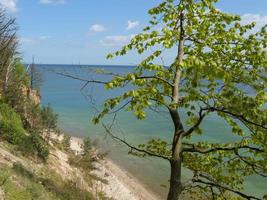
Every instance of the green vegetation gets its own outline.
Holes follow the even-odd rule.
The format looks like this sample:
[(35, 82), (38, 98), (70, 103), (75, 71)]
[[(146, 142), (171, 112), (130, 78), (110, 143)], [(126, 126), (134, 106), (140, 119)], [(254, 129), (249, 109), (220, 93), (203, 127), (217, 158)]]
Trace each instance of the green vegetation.
[[(26, 94), (22, 95), (23, 93), (22, 88), (26, 89), (29, 85), (29, 82), (27, 74), (24, 66), (19, 58), (13, 58), (14, 60), (10, 65), (12, 71), (9, 74), (8, 83), (5, 90), (3, 91), (2, 96), (5, 102), (15, 109), (18, 113), (22, 113), (23, 112), (25, 108), (22, 106), (25, 106), (27, 100), (25, 95)], [(24, 119), (24, 115), (21, 115), (22, 119)]]
[(52, 173), (48, 178), (41, 178), (40, 180), (45, 188), (56, 196), (60, 199), (65, 200), (75, 200), (78, 198), (82, 200), (90, 200), (94, 199), (94, 198), (91, 193), (85, 190), (82, 190), (78, 187), (76, 182), (72, 181), (64, 181), (56, 174)]
[(60, 200), (56, 196), (46, 190), (40, 182), (34, 181), (35, 175), (31, 172), (30, 172), (26, 169), (20, 164), (19, 163), (15, 163), (13, 167), (14, 168), (7, 167), (3, 167), (3, 165), (0, 169), (0, 180), (2, 180), (2, 176), (3, 177), (5, 181), (4, 182), (1, 186), (5, 194), (5, 199), (8, 200), (30, 200), (34, 199), (39, 200)]
[(49, 155), (49, 148), (41, 136), (37, 133), (32, 132), (29, 136), (25, 137), (24, 139), (18, 148), (25, 156), (30, 156), (38, 158), (41, 158), (45, 162)]
[(15, 112), (13, 108), (4, 103), (0, 103), (0, 138), (6, 140), (12, 144), (20, 144), (25, 137), (25, 132), (20, 116)]
[(50, 130), (51, 129), (56, 129), (57, 127), (57, 121), (58, 115), (54, 113), (53, 109), (49, 103), (47, 106), (42, 107), (41, 111), (41, 115), (43, 124), (44, 127)]
[(48, 170), (44, 171), (42, 176), (35, 174), (27, 169), (19, 163), (15, 163), (12, 168), (4, 167), (6, 168), (0, 168), (0, 180), (1, 186), (5, 193), (5, 200), (33, 200), (31, 199), (39, 200), (76, 200), (78, 196), (80, 200), (91, 200), (95, 199), (89, 191), (82, 190), (78, 188), (76, 183), (71, 181), (64, 181), (59, 175), (52, 172)]
[[(0, 138), (1, 146), (0, 151), (3, 151), (6, 156), (0, 155), (0, 198), (4, 195), (4, 200), (80, 200), (107, 199), (103, 193), (95, 193), (96, 199), (90, 190), (94, 181), (105, 181), (94, 175), (91, 174), (91, 170), (94, 169), (93, 164), (96, 160), (92, 157), (92, 145), (89, 139), (85, 140), (84, 146), (85, 154), (76, 156), (70, 149), (70, 136), (64, 135), (64, 139), (62, 143), (58, 141), (51, 141), (50, 134), (59, 132), (57, 125), (58, 114), (55, 114), (50, 104), (43, 107), (40, 104), (40, 99), (39, 92), (41, 80), (41, 75), (38, 70), (34, 65), (30, 65), (28, 72), (17, 55), (17, 44), (15, 20), (7, 17), (5, 12), (0, 9), (0, 61)], [(77, 181), (77, 177), (71, 174), (68, 178), (58, 172), (57, 168), (60, 162), (51, 163), (52, 158), (55, 154), (49, 157), (50, 151), (56, 152), (60, 150), (56, 146), (61, 146), (66, 156), (70, 157), (70, 161), (75, 167), (80, 169), (81, 174), (86, 174), (84, 179), (81, 177)], [(81, 179), (86, 181), (79, 186)], [(13, 167), (8, 166), (13, 162)], [(21, 163), (15, 163), (18, 159)], [(54, 165), (51, 169), (49, 165)]]
[[(98, 159), (102, 159), (105, 155), (98, 154), (94, 148), (93, 147), (91, 139), (88, 137), (83, 140), (83, 152), (82, 154), (74, 155), (73, 152), (69, 151), (69, 158), (68, 160), (69, 164), (75, 167), (80, 169), (84, 172), (83, 177), (87, 182), (90, 186), (93, 186), (96, 181), (98, 181), (105, 184), (108, 184), (107, 180), (101, 178), (91, 173), (92, 170), (96, 170), (95, 166), (94, 165), (95, 162), (98, 162)], [(100, 192), (96, 195), (99, 199), (104, 200), (110, 200), (110, 199), (106, 197), (104, 193)]]
[[(154, 156), (165, 160), (170, 163), (170, 183), (168, 200), (176, 200), (192, 193), (196, 193), (209, 199), (224, 199), (230, 195), (235, 199), (262, 199), (256, 194), (246, 194), (243, 190), (243, 185), (246, 178), (253, 175), (267, 177), (267, 144), (266, 124), (267, 114), (266, 106), (267, 100), (266, 83), (267, 65), (267, 26), (255, 32), (255, 23), (243, 25), (240, 16), (221, 12), (215, 7), (217, 0), (165, 0), (160, 4), (148, 11), (151, 16), (150, 25), (144, 28), (143, 32), (134, 36), (129, 44), (113, 54), (109, 54), (108, 58), (124, 55), (131, 50), (146, 56), (135, 68), (133, 72), (124, 74), (114, 74), (113, 79), (105, 84), (107, 90), (118, 89), (120, 93), (124, 87), (126, 92), (105, 101), (103, 110), (92, 120), (98, 124), (102, 118), (110, 113), (115, 113), (114, 119), (118, 111), (132, 111), (137, 118), (142, 120), (146, 118), (148, 108), (163, 110), (169, 113), (174, 132), (170, 134), (171, 141), (164, 141), (160, 139), (154, 139), (137, 147), (133, 146), (123, 139), (116, 137), (111, 131), (110, 125), (103, 125), (112, 137), (128, 146), (132, 154), (142, 156)], [(216, 116), (226, 123), (231, 130), (229, 132), (236, 141), (210, 142), (200, 136), (206, 134), (202, 125), (209, 116)], [(166, 55), (172, 55), (176, 52), (172, 63), (167, 67), (159, 61)], [(193, 175), (189, 180), (182, 180), (182, 166), (191, 170)], [(187, 116), (182, 119), (180, 113), (185, 111)], [(199, 139), (197, 142), (194, 138), (197, 134)], [(215, 133), (221, 137), (221, 133)]]
[(70, 144), (71, 146), (70, 142), (71, 138), (69, 135), (64, 135), (63, 141), (62, 144), (64, 150), (69, 151), (70, 151)]
[(93, 149), (93, 145), (91, 139), (88, 137), (87, 137), (83, 139), (83, 150), (85, 155), (90, 153), (92, 150)]
[[(22, 151), (25, 154), (40, 158), (44, 160), (48, 157), (49, 152), (48, 147), (44, 142), (41, 134), (44, 128), (55, 128), (55, 124), (56, 122), (54, 116), (50, 107), (41, 109), (41, 106), (37, 103), (39, 98), (36, 92), (30, 89), (30, 79), (25, 68), (17, 54), (17, 48), (16, 29), (15, 20), (7, 17), (5, 12), (1, 9), (0, 14), (0, 30), (1, 28), (0, 38), (1, 50), (0, 55), (1, 61), (0, 80), (0, 138), (16, 146), (18, 150)], [(48, 122), (48, 117), (52, 117), (53, 123), (54, 123), (52, 127)]]

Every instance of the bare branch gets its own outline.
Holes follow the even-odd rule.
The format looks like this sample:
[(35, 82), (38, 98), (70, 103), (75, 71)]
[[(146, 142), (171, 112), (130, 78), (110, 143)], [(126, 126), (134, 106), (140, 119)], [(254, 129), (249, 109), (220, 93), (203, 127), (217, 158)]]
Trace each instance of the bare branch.
[(102, 125), (105, 129), (108, 134), (114, 139), (124, 144), (132, 150), (146, 154), (150, 156), (161, 158), (169, 161), (170, 159), (170, 158), (165, 156), (156, 154), (152, 152), (144, 150), (145, 149), (138, 148), (128, 143), (127, 141), (116, 136), (111, 132), (109, 127), (108, 127), (104, 124), (102, 122)]
[[(66, 77), (70, 78), (84, 82), (86, 82), (86, 85), (90, 83), (105, 84), (109, 83), (108, 82), (95, 80), (90, 80), (86, 79), (76, 76), (72, 75), (59, 72), (55, 72), (56, 74)], [(84, 85), (83, 88), (85, 87)]]
[(202, 110), (207, 110), (211, 112), (218, 111), (216, 112), (221, 112), (232, 116), (233, 117), (237, 118), (238, 119), (244, 123), (245, 122), (261, 128), (267, 130), (267, 127), (261, 124), (256, 123), (249, 120), (243, 115), (242, 114), (240, 115), (241, 114), (236, 114), (225, 109), (222, 109), (214, 107), (209, 107)]
[(124, 108), (130, 103), (133, 101), (131, 100), (129, 101), (128, 101), (117, 109), (113, 111), (108, 113), (109, 114), (114, 114), (118, 112)]
[(254, 147), (253, 147), (246, 145), (231, 147), (220, 147), (206, 148), (202, 148), (195, 145), (196, 144), (182, 143), (186, 146), (191, 146), (189, 147), (185, 147), (183, 148), (183, 152), (187, 152), (196, 153), (206, 154), (218, 151), (232, 151), (234, 152), (241, 149), (245, 149), (263, 153), (264, 151), (264, 150)]
[(246, 157), (240, 155), (238, 151), (236, 150), (235, 149), (235, 154), (239, 159), (252, 168), (253, 171), (257, 174), (263, 177), (267, 177), (267, 174), (264, 174), (258, 171), (259, 170), (264, 170), (262, 166), (258, 166), (257, 164), (249, 162), (246, 158)]
[[(214, 181), (209, 177), (205, 175), (201, 174), (200, 173), (200, 178), (198, 178), (195, 177), (191, 180), (195, 183), (199, 183), (207, 185), (218, 188), (231, 192), (244, 198), (248, 200), (260, 200), (260, 198), (253, 196), (247, 195), (237, 190), (233, 189), (228, 186), (222, 185), (218, 183), (215, 181)], [(201, 179), (202, 178), (207, 179), (208, 181)]]

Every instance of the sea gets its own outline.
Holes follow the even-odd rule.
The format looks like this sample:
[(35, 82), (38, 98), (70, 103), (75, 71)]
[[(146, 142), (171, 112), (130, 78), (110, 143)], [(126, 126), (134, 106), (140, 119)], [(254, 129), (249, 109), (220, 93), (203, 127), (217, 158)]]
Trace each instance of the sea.
[[(117, 66), (95, 65), (36, 65), (42, 75), (42, 81), (40, 89), (42, 98), (42, 104), (45, 105), (51, 104), (54, 110), (59, 116), (58, 120), (59, 126), (64, 132), (72, 136), (81, 137), (90, 137), (92, 141), (101, 148), (104, 153), (107, 153), (107, 157), (122, 168), (126, 170), (153, 192), (166, 200), (170, 170), (169, 163), (162, 159), (146, 157), (141, 158), (128, 154), (129, 149), (119, 142), (114, 141), (106, 132), (102, 125), (93, 125), (92, 119), (101, 108), (105, 99), (113, 97), (130, 88), (115, 90), (106, 90), (102, 84), (96, 84), (90, 83), (85, 86), (85, 82), (74, 78), (89, 80), (99, 80), (106, 81), (111, 79), (110, 73), (122, 74), (133, 71), (134, 66)], [(122, 110), (118, 114), (114, 123), (113, 133), (133, 145), (143, 144), (153, 138), (159, 138), (171, 143), (173, 131), (173, 126), (170, 117), (165, 110), (147, 110), (148, 114), (146, 120), (137, 120), (135, 116), (130, 112)], [(235, 141), (238, 138), (231, 133), (231, 128), (216, 115), (211, 115), (206, 118), (201, 126), (203, 133), (201, 136), (196, 136), (192, 139), (196, 141), (225, 142)], [(252, 176), (247, 178), (244, 191), (248, 193), (260, 196), (266, 193), (266, 189), (267, 181), (260, 177)], [(104, 118), (104, 123), (109, 124), (114, 120), (110, 115)], [(191, 173), (187, 169), (183, 169), (183, 175), (185, 179), (189, 177)], [(186, 120), (186, 111), (181, 111), (181, 118)], [(109, 73), (99, 73), (101, 70)], [(63, 76), (59, 74), (64, 74), (69, 76)]]

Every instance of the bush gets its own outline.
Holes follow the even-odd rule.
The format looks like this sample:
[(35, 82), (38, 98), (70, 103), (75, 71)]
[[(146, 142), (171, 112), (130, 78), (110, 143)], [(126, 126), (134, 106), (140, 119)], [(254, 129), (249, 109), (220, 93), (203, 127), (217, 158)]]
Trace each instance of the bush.
[(43, 139), (40, 135), (34, 132), (33, 132), (23, 140), (22, 144), (19, 146), (19, 150), (21, 150), (24, 154), (33, 156), (36, 155), (40, 158), (44, 160), (44, 161), (48, 158), (49, 152), (48, 146), (47, 145)]
[(63, 148), (65, 151), (70, 151), (71, 141), (71, 136), (64, 134), (64, 137), (62, 142)]
[(91, 149), (92, 151), (93, 145), (91, 139), (89, 137), (85, 137), (87, 138), (83, 139), (83, 146), (84, 154), (90, 153)]
[(57, 125), (58, 115), (54, 113), (53, 109), (49, 103), (47, 106), (42, 107), (41, 111), (41, 115), (42, 121), (44, 128), (51, 129), (56, 129), (57, 127)]
[(17, 162), (13, 164), (13, 167), (12, 167), (15, 172), (20, 175), (26, 177), (30, 179), (34, 179), (35, 177), (34, 173), (30, 171), (21, 164), (22, 163)]
[(88, 152), (88, 154), (82, 155), (76, 155), (70, 156), (68, 161), (70, 165), (72, 165), (76, 167), (81, 168), (86, 171), (94, 170), (95, 168), (93, 164), (95, 161), (96, 163), (96, 159), (92, 157), (92, 154), (91, 156)]
[(91, 193), (85, 190), (79, 188), (75, 182), (66, 180), (67, 181), (63, 181), (62, 178), (55, 174), (51, 174), (53, 178), (40, 178), (39, 180), (42, 184), (44, 188), (52, 193), (57, 197), (60, 199), (65, 200), (78, 200), (76, 199), (83, 200), (91, 200), (95, 199)]
[(3, 103), (0, 102), (0, 137), (12, 144), (20, 144), (25, 137), (25, 132), (20, 116), (10, 107), (7, 104)]

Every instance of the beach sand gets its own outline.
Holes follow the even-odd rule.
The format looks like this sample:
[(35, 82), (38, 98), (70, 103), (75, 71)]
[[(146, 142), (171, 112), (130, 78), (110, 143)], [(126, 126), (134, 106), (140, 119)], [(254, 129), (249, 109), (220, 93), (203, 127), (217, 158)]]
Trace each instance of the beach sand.
[[(99, 181), (98, 187), (102, 191), (109, 197), (115, 200), (160, 200), (160, 198), (147, 189), (144, 185), (131, 174), (130, 174), (124, 169), (117, 165), (109, 159), (106, 158), (95, 165), (97, 169), (93, 172), (101, 178), (105, 179), (109, 184), (105, 184)], [(81, 153), (82, 149), (82, 139), (75, 137), (71, 137), (71, 149), (77, 153)]]

